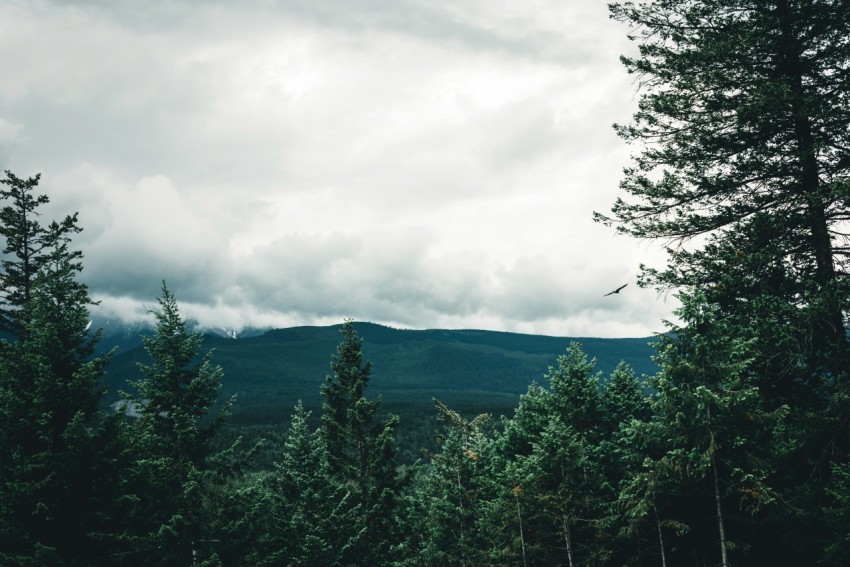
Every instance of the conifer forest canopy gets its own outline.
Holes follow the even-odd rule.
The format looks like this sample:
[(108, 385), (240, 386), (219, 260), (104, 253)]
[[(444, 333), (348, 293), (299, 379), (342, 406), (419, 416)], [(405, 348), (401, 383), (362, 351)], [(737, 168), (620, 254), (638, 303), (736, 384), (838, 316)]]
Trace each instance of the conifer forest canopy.
[(850, 565), (850, 283), (847, 276), (850, 203), (850, 0), (653, 0), (611, 3), (609, 12), (639, 49), (621, 60), (636, 82), (639, 108), (630, 122), (614, 126), (633, 156), (610, 212), (587, 213), (625, 235), (668, 244), (668, 265), (643, 268), (640, 284), (674, 292), (682, 305), (656, 342), (658, 372), (640, 377), (624, 362), (604, 375), (575, 341), (521, 395), (510, 415), (495, 415), (485, 407), (462, 412), (437, 398), (420, 459), (402, 462), (402, 422), (368, 391), (372, 368), (353, 320), (345, 321), (320, 392), (322, 407), (294, 406), (288, 426), (269, 424), (258, 431), (228, 421), (235, 400), (219, 395), (225, 372), (186, 320), (166, 280), (150, 312), (155, 332), (143, 338), (146, 358), (117, 412), (102, 404), (111, 355), (95, 350), (103, 331), (91, 328), (77, 213), (53, 221), (43, 214), (50, 197), (40, 192), (38, 175), (24, 179), (7, 170), (0, 189), (0, 234), (5, 240), (0, 278), (0, 563), (14, 565), (661, 565)]

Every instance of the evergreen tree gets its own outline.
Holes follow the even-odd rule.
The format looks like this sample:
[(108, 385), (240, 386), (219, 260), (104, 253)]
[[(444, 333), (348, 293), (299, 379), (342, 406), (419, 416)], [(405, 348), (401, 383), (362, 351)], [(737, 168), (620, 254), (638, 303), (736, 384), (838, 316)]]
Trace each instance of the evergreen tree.
[(423, 469), (408, 499), (410, 505), (408, 539), (405, 545), (406, 565), (474, 565), (494, 562), (494, 557), (483, 554), (488, 538), (481, 533), (481, 508), (489, 497), (488, 486), (483, 477), (490, 473), (488, 465), (491, 455), (491, 441), (488, 435), (490, 415), (481, 414), (468, 421), (435, 399), (440, 429), (437, 438), (439, 447), (437, 452), (428, 454), (429, 462)]
[(112, 465), (117, 434), (117, 422), (96, 411), (102, 394), (99, 382), (108, 358), (94, 356), (94, 347), (100, 333), (88, 333), (88, 308), (92, 303), (85, 285), (77, 280), (82, 268), (82, 253), (71, 249), (70, 235), (77, 232), (76, 215), (42, 228), (34, 218), (38, 206), (48, 201), (46, 196), (32, 196), (39, 177), (23, 181), (8, 172), (2, 197), (13, 201), (0, 212), (0, 231), (6, 238), (3, 281), (5, 309), (3, 317), (10, 339), (0, 343), (0, 564), (89, 564), (102, 562), (104, 551), (94, 534), (108, 530), (108, 518), (103, 516), (112, 509), (116, 471)]
[(850, 463), (835, 464), (831, 484), (828, 489), (829, 500), (825, 508), (828, 530), (824, 535), (825, 549), (825, 564), (838, 566), (850, 564)]
[[(734, 549), (742, 561), (748, 551), (755, 552), (746, 560), (761, 564), (764, 560), (751, 537), (750, 517), (770, 509), (771, 515), (782, 511), (778, 506), (773, 474), (778, 459), (784, 449), (780, 425), (788, 409), (767, 410), (750, 369), (750, 347), (732, 336), (725, 321), (718, 319), (718, 309), (700, 296), (681, 295), (683, 307), (676, 312), (687, 326), (672, 326), (670, 335), (662, 337), (658, 359), (662, 371), (649, 383), (654, 391), (652, 425), (631, 424), (632, 436), (654, 436), (649, 442), (644, 442), (644, 460), (624, 484), (621, 495), (632, 517), (646, 516), (651, 508), (655, 520), (678, 528), (678, 543), (689, 549), (688, 556), (664, 554), (676, 563), (685, 561), (712, 562), (722, 565), (731, 565)], [(659, 524), (659, 546), (664, 538)], [(710, 514), (714, 521), (709, 523), (704, 520)]]
[(625, 363), (621, 361), (601, 387), (600, 402), (602, 419), (606, 424), (606, 434), (610, 436), (617, 432), (621, 424), (626, 424), (635, 419), (646, 419), (649, 415), (648, 397), (643, 393), (641, 385), (631, 368)]
[(323, 445), (317, 432), (310, 432), (308, 425), (309, 416), (300, 401), (295, 408), (280, 459), (270, 471), (260, 473), (244, 485), (229, 489), (219, 515), (225, 527), (221, 531), (223, 541), (221, 557), (225, 564), (240, 564), (262, 566), (325, 566), (344, 565), (343, 557), (348, 553), (346, 547), (350, 542), (341, 537), (346, 533), (338, 527), (357, 523), (357, 508), (351, 506), (352, 495), (330, 479)]
[(630, 203), (618, 198), (611, 217), (597, 215), (598, 220), (617, 224), (619, 230), (636, 236), (694, 243), (694, 237), (706, 236), (703, 246), (669, 248), (670, 265), (665, 271), (647, 270), (644, 283), (704, 290), (712, 289), (719, 303), (745, 320), (750, 312), (747, 303), (766, 294), (798, 308), (795, 326), (810, 326), (809, 364), (839, 378), (850, 368), (844, 313), (848, 308), (848, 281), (844, 276), (850, 260), (839, 226), (847, 220), (846, 201), (849, 193), (850, 97), (850, 10), (846, 0), (774, 0), (759, 3), (742, 0), (659, 0), (611, 4), (612, 17), (632, 27), (640, 49), (639, 56), (622, 58), (629, 72), (639, 76), (642, 93), (633, 124), (616, 128), (625, 140), (642, 144), (633, 167), (626, 170), (622, 188), (634, 198)]
[(205, 531), (210, 513), (205, 505), (216, 485), (235, 471), (234, 448), (223, 453), (212, 453), (210, 442), (225, 422), (231, 402), (212, 417), (222, 379), (222, 369), (211, 362), (211, 350), (201, 356), (202, 335), (186, 331), (186, 323), (180, 316), (176, 300), (163, 281), (158, 310), (153, 312), (156, 322), (153, 336), (143, 336), (145, 349), (153, 361), (139, 365), (144, 377), (134, 383), (137, 393), (131, 400), (141, 413), (132, 428), (132, 448), (135, 456), (128, 482), (128, 524), (121, 560), (124, 564), (188, 565), (198, 560), (212, 557), (209, 533)]
[(358, 521), (351, 525), (339, 527), (350, 534), (349, 554), (344, 560), (350, 564), (372, 565), (387, 562), (399, 538), (399, 529), (395, 522), (398, 494), (407, 480), (396, 475), (394, 432), (399, 417), (391, 414), (379, 422), (377, 413), (381, 400), (369, 400), (364, 396), (371, 370), (371, 363), (363, 361), (362, 347), (363, 339), (356, 334), (353, 321), (345, 321), (341, 331), (343, 338), (331, 362), (332, 376), (328, 376), (321, 389), (324, 398), (321, 433), (331, 478), (351, 491), (353, 504), (359, 507)]
[[(534, 383), (522, 397), (513, 419), (506, 421), (502, 433), (496, 441), (499, 455), (493, 462), (504, 459), (498, 466), (504, 473), (490, 476), (500, 484), (493, 507), (498, 512), (489, 514), (491, 533), (522, 534), (522, 541), (513, 541), (509, 547), (522, 552), (525, 560), (535, 564), (604, 564), (611, 556), (605, 529), (608, 522), (607, 505), (615, 496), (606, 477), (602, 451), (608, 423), (603, 414), (603, 399), (600, 393), (601, 375), (594, 372), (595, 360), (589, 360), (578, 343), (573, 342), (546, 375), (550, 388), (544, 389)], [(521, 559), (519, 553), (514, 552), (516, 562)], [(495, 527), (500, 522), (504, 527), (500, 530)]]
[(639, 48), (638, 56), (621, 58), (629, 71), (639, 78), (641, 89), (639, 108), (632, 123), (615, 127), (623, 139), (641, 145), (621, 184), (630, 197), (616, 200), (610, 216), (596, 215), (597, 220), (617, 226), (617, 230), (642, 238), (661, 238), (671, 243), (666, 269), (645, 269), (641, 283), (703, 295), (722, 315), (723, 330), (748, 352), (749, 385), (756, 388), (764, 411), (788, 411), (783, 433), (791, 450), (775, 454), (776, 486), (795, 513), (775, 514), (750, 531), (764, 562), (811, 562), (822, 554), (822, 537), (832, 529), (823, 514), (833, 471), (840, 471), (850, 452), (850, 403), (847, 396), (850, 362), (846, 314), (850, 309), (850, 253), (845, 242), (850, 165), (846, 151), (850, 137), (850, 4), (845, 0), (774, 0), (759, 3), (740, 0), (652, 0), (612, 4), (612, 17), (630, 26)]
[(565, 354), (559, 356), (556, 367), (550, 369), (546, 377), (552, 392), (551, 409), (561, 422), (571, 427), (591, 443), (597, 444), (604, 434), (602, 410), (602, 399), (600, 395), (601, 373), (594, 373), (596, 361), (588, 359), (579, 342), (571, 342)]
[[(0, 198), (7, 203), (0, 210), (0, 234), (5, 240), (0, 278), (0, 330), (14, 337), (21, 337), (25, 332), (29, 317), (28, 310), (32, 305), (33, 289), (42, 267), (48, 261), (47, 256), (63, 243), (68, 243), (73, 235), (81, 231), (77, 223), (77, 214), (69, 215), (60, 222), (54, 222), (46, 228), (38, 220), (40, 207), (50, 202), (47, 195), (35, 193), (41, 174), (25, 179), (19, 178), (7, 170), (5, 179), (0, 179), (0, 184), (7, 186), (0, 190)], [(78, 262), (82, 257), (82, 252), (65, 250), (69, 262)]]
[(612, 491), (611, 497), (606, 506), (607, 514), (606, 531), (609, 536), (612, 556), (610, 563), (625, 564), (628, 558), (635, 556), (635, 543), (639, 542), (640, 534), (623, 514), (622, 510), (614, 496), (616, 491), (628, 476), (635, 456), (629, 444), (624, 442), (624, 436), (634, 422), (648, 420), (650, 415), (650, 405), (648, 396), (644, 392), (644, 386), (639, 382), (632, 369), (621, 361), (601, 387), (600, 402), (604, 432), (597, 452), (606, 482)]

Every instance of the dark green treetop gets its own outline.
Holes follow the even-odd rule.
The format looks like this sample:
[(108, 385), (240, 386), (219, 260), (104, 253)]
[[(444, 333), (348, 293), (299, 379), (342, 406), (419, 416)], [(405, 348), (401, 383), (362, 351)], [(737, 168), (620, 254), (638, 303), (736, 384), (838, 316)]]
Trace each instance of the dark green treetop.
[[(5, 240), (0, 278), (0, 329), (16, 337), (20, 336), (24, 331), (28, 317), (27, 308), (31, 306), (33, 288), (41, 268), (48, 260), (47, 255), (63, 243), (68, 243), (73, 235), (82, 231), (77, 224), (77, 213), (67, 216), (60, 222), (54, 221), (47, 228), (40, 223), (38, 209), (51, 201), (47, 195), (35, 193), (41, 174), (25, 179), (20, 178), (7, 170), (5, 179), (0, 179), (0, 184), (6, 186), (0, 190), (0, 196), (6, 203), (0, 210), (0, 234)], [(82, 253), (65, 248), (63, 252), (69, 262), (80, 262)]]
[(131, 431), (135, 461), (128, 475), (128, 486), (137, 504), (128, 514), (132, 521), (125, 538), (126, 549), (122, 556), (125, 562), (185, 565), (199, 557), (208, 558), (210, 535), (205, 531), (210, 524), (205, 502), (216, 485), (239, 467), (238, 459), (234, 459), (235, 446), (221, 453), (213, 452), (210, 442), (226, 421), (232, 399), (214, 416), (223, 370), (211, 361), (211, 350), (201, 356), (202, 335), (188, 332), (174, 296), (163, 281), (157, 309), (152, 311), (156, 322), (153, 336), (143, 337), (145, 349), (153, 361), (139, 365), (144, 377), (134, 383), (137, 393), (132, 399), (140, 414)]
[(813, 327), (814, 349), (823, 353), (823, 362), (834, 375), (840, 373), (847, 346), (842, 312), (848, 308), (847, 272), (850, 251), (844, 241), (850, 169), (850, 10), (847, 0), (777, 0), (754, 2), (747, 0), (666, 0), (636, 3), (620, 2), (610, 5), (612, 18), (629, 25), (640, 50), (637, 56), (621, 58), (629, 73), (637, 75), (642, 92), (633, 123), (616, 127), (621, 138), (641, 145), (621, 184), (632, 199), (617, 199), (610, 216), (595, 214), (597, 220), (616, 225), (619, 232), (686, 245), (669, 247), (670, 264), (666, 270), (646, 270), (642, 283), (710, 290), (730, 309), (767, 293), (802, 308)]
[(111, 450), (116, 439), (117, 420), (107, 418), (96, 410), (102, 395), (100, 381), (109, 357), (94, 357), (94, 346), (100, 334), (88, 332), (90, 299), (87, 287), (78, 280), (82, 267), (82, 254), (71, 247), (71, 236), (77, 232), (76, 214), (43, 227), (35, 220), (37, 207), (49, 201), (46, 196), (33, 195), (39, 176), (24, 181), (7, 172), (6, 189), (0, 195), (9, 204), (0, 209), (0, 233), (6, 238), (0, 279), (3, 285), (3, 329), (9, 338), (0, 341), (0, 548), (0, 564), (90, 564), (99, 562), (100, 547), (91, 534), (108, 530), (107, 519), (115, 486)]
[(341, 331), (343, 338), (331, 363), (333, 375), (328, 377), (320, 389), (324, 399), (320, 433), (324, 444), (330, 477), (335, 482), (347, 486), (353, 495), (352, 504), (359, 508), (358, 522), (344, 527), (351, 535), (345, 562), (353, 564), (373, 564), (377, 561), (385, 561), (399, 537), (394, 515), (401, 488), (407, 483), (408, 475), (398, 475), (396, 471), (394, 432), (398, 422), (398, 416), (391, 414), (381, 420), (377, 414), (381, 399), (369, 400), (364, 396), (372, 365), (363, 361), (362, 346), (363, 340), (356, 332), (353, 321), (347, 320)]

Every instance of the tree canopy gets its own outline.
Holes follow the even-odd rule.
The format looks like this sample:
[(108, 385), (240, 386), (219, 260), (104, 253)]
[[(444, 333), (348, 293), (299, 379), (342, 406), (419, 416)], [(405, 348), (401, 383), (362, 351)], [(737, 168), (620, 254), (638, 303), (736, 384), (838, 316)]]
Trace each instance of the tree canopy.
[(747, 302), (768, 294), (802, 309), (813, 330), (813, 349), (825, 355), (823, 363), (835, 374), (846, 368), (847, 273), (850, 250), (847, 245), (850, 187), (850, 4), (845, 0), (773, 0), (765, 3), (746, 0), (666, 0), (636, 3), (611, 4), (611, 17), (629, 26), (640, 52), (635, 56), (621, 58), (629, 73), (636, 75), (640, 89), (639, 108), (631, 124), (615, 126), (619, 135), (637, 146), (633, 165), (626, 169), (621, 186), (631, 199), (617, 199), (610, 216), (597, 213), (596, 218), (632, 236), (670, 241), (668, 268), (645, 270), (643, 284), (709, 290), (730, 309), (747, 310)]

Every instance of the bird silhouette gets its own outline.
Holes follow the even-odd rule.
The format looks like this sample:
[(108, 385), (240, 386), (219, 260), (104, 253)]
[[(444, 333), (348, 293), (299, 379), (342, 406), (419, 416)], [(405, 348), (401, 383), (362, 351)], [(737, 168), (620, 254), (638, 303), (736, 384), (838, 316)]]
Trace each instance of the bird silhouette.
[(620, 291), (628, 285), (629, 284), (623, 284), (623, 285), (612, 291), (608, 293), (604, 294), (603, 298), (614, 294), (619, 294)]

